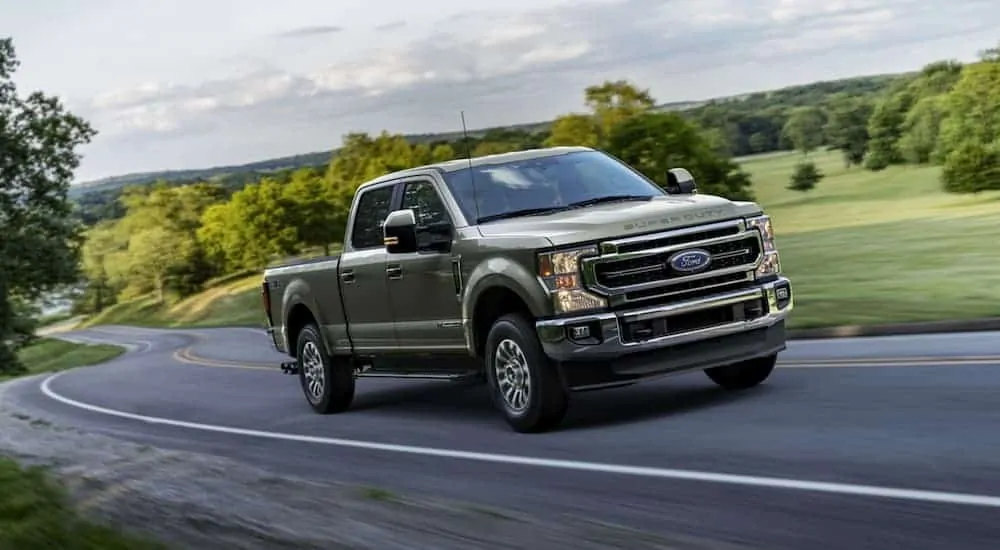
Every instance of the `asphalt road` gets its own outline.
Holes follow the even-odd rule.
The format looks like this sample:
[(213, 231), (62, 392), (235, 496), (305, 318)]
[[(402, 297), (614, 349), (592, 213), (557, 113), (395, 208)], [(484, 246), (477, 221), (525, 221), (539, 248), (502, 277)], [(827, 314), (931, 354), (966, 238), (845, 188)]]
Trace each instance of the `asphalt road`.
[(18, 406), (88, 430), (164, 447), (211, 453), (296, 475), (378, 486), (394, 492), (450, 497), (557, 519), (563, 514), (581, 515), (652, 531), (740, 543), (763, 549), (994, 549), (1000, 536), (1000, 332), (791, 342), (780, 367), (764, 386), (736, 395), (721, 392), (700, 372), (626, 388), (577, 395), (560, 431), (530, 435), (512, 433), (490, 405), (483, 386), (362, 379), (352, 411), (324, 418), (309, 411), (295, 379), (274, 369), (282, 357), (271, 350), (264, 332), (250, 329), (158, 330), (115, 326), (65, 333), (66, 338), (132, 344), (133, 351), (108, 365), (70, 371), (47, 381), (20, 386), (13, 398)]

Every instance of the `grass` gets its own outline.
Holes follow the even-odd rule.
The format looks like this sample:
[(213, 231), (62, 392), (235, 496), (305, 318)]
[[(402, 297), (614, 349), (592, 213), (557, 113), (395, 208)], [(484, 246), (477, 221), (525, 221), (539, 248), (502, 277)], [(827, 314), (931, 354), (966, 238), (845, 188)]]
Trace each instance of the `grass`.
[[(48, 477), (42, 468), (23, 468), (12, 460), (0, 456), (0, 549), (37, 550), (57, 548), (67, 550), (148, 550), (166, 548), (156, 543), (147, 541), (83, 519), (71, 506), (63, 487)], [(58, 371), (74, 367), (96, 364), (115, 358), (125, 351), (121, 347), (101, 344), (95, 345), (73, 343), (54, 339), (43, 338), (18, 352), (30, 374)], [(42, 420), (31, 420), (33, 427), (47, 424)]]
[(826, 175), (815, 189), (804, 194), (785, 189), (794, 164), (802, 157), (796, 153), (744, 160), (743, 167), (753, 175), (759, 201), (773, 218), (783, 267), (796, 288), (796, 308), (790, 325), (797, 328), (853, 324), (872, 324), (1000, 316), (1000, 286), (994, 283), (1000, 265), (1000, 255), (994, 254), (991, 243), (1000, 233), (1000, 193), (985, 193), (978, 196), (949, 195), (940, 190), (938, 167), (895, 167), (876, 173), (857, 168), (844, 168), (839, 154), (826, 152), (809, 155)]
[(159, 544), (121, 533), (110, 528), (92, 523), (80, 517), (70, 505), (63, 487), (47, 477), (41, 468), (23, 468), (11, 460), (0, 457), (0, 549), (35, 550), (49, 549), (74, 550), (149, 550), (165, 548)]
[[(28, 370), (28, 375), (60, 371), (76, 367), (93, 365), (114, 359), (124, 352), (124, 348), (115, 345), (99, 344), (81, 344), (50, 338), (41, 338), (18, 352), (19, 358)], [(4, 379), (4, 375), (0, 375), (0, 382)]]
[(164, 304), (149, 296), (117, 304), (90, 318), (81, 323), (83, 327), (104, 324), (117, 324), (156, 327), (204, 327), (227, 326), (263, 326), (263, 309), (260, 301), (259, 286), (261, 282), (261, 274), (248, 275), (243, 276), (208, 287), (205, 291), (191, 296), (172, 304)]
[[(809, 155), (826, 176), (813, 191), (802, 193), (785, 189), (794, 166), (803, 156), (798, 153), (775, 153), (737, 159), (752, 175), (758, 200), (773, 217), (784, 271), (792, 278), (796, 291), (796, 308), (790, 323), (793, 328), (970, 318), (1000, 316), (1000, 285), (995, 284), (995, 273), (1000, 272), (1000, 255), (990, 252), (1000, 230), (1000, 193), (985, 193), (978, 196), (949, 195), (940, 190), (939, 168), (908, 166), (872, 172), (857, 167), (845, 168), (838, 152), (819, 152)], [(108, 323), (168, 327), (263, 326), (258, 290), (260, 274), (229, 279), (175, 305), (165, 306), (148, 297), (120, 304), (85, 322), (85, 326)]]

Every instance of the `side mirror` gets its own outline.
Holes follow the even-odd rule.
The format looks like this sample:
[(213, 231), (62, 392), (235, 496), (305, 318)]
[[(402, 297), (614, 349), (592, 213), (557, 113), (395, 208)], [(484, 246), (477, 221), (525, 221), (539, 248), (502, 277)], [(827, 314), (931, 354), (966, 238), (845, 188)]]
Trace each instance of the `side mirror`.
[(417, 251), (416, 224), (415, 212), (411, 209), (395, 210), (387, 215), (383, 227), (384, 243), (388, 253), (408, 253)]
[(691, 173), (687, 170), (683, 168), (674, 168), (667, 171), (667, 183), (666, 190), (668, 194), (697, 194), (697, 185)]

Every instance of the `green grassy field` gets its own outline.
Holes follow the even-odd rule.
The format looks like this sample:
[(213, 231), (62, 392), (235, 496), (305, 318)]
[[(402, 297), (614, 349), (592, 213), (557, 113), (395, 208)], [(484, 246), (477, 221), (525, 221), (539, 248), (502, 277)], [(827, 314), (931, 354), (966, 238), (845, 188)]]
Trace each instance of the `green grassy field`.
[(850, 324), (865, 324), (1000, 316), (1000, 285), (996, 285), (996, 273), (1000, 272), (1000, 259), (993, 242), (1000, 234), (1000, 192), (967, 197), (945, 194), (940, 189), (938, 167), (894, 167), (875, 174), (857, 167), (846, 169), (837, 153), (822, 153), (810, 155), (826, 176), (813, 191), (802, 193), (784, 189), (799, 153), (744, 161), (743, 165), (754, 177), (759, 201), (773, 217), (783, 268), (792, 279), (797, 293), (791, 325), (798, 328)]
[(204, 291), (172, 304), (162, 304), (152, 297), (145, 297), (121, 303), (85, 320), (79, 325), (83, 327), (101, 324), (115, 324), (160, 327), (262, 326), (263, 321), (263, 311), (260, 300), (259, 287), (262, 278), (257, 274), (248, 276), (244, 274), (210, 287)]
[[(795, 328), (1000, 316), (1000, 285), (995, 283), (1000, 264), (993, 242), (1000, 234), (1000, 192), (963, 197), (942, 193), (938, 180), (938, 167), (895, 167), (876, 173), (856, 167), (844, 168), (839, 153), (821, 152), (809, 155), (826, 176), (813, 191), (802, 193), (784, 189), (800, 153), (779, 153), (738, 159), (753, 176), (758, 200), (774, 218), (783, 267), (796, 286), (796, 309), (789, 325)], [(148, 298), (120, 304), (87, 321), (87, 325), (110, 323), (155, 326), (260, 326), (263, 322), (258, 292), (259, 274), (229, 281), (169, 307)]]
[[(101, 344), (82, 344), (69, 342), (52, 338), (41, 338), (35, 342), (19, 351), (18, 355), (23, 364), (27, 367), (29, 375), (50, 372), (56, 372), (75, 367), (93, 365), (114, 359), (124, 352), (124, 348), (118, 346)], [(5, 378), (0, 374), (0, 382)]]

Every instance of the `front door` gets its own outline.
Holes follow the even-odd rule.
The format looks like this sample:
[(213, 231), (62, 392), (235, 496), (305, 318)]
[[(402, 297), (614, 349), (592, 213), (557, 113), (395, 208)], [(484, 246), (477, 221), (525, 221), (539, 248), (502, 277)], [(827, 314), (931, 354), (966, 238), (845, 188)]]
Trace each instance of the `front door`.
[[(397, 344), (401, 351), (419, 352), (423, 350), (462, 351), (466, 349), (462, 321), (462, 312), (454, 281), (452, 267), (453, 257), (450, 252), (422, 251), (413, 253), (387, 255), (388, 287), (396, 328)], [(433, 224), (453, 224), (432, 179), (421, 178), (404, 182), (400, 209), (412, 208), (416, 213), (417, 229)]]

